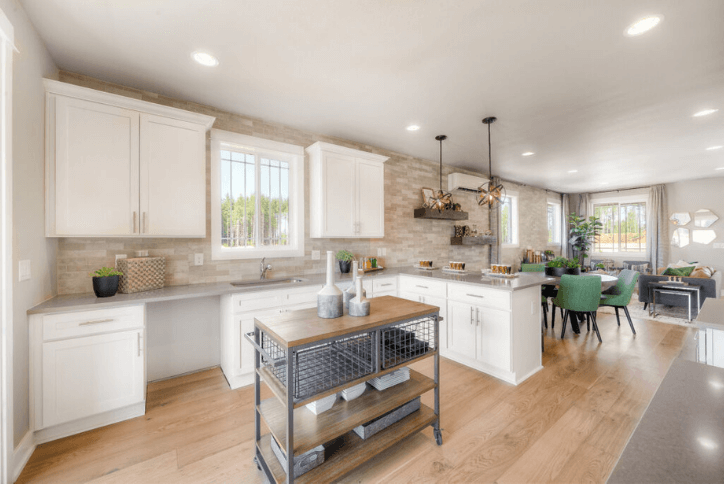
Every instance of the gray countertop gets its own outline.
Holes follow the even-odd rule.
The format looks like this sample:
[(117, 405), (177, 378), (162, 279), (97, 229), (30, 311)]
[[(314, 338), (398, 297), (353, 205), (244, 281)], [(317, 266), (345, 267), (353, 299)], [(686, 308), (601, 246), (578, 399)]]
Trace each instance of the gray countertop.
[[(98, 298), (92, 293), (56, 296), (28, 310), (28, 314), (35, 314), (106, 308), (138, 304), (204, 297), (210, 297), (228, 294), (303, 287), (310, 285), (322, 284), (326, 281), (324, 273), (298, 277), (305, 282), (293, 284), (264, 286), (236, 287), (227, 282), (178, 286), (169, 286), (156, 290), (130, 294), (120, 294), (107, 298)], [(466, 274), (450, 274), (440, 270), (426, 271), (413, 268), (390, 268), (368, 274), (363, 277), (371, 279), (402, 274), (426, 278), (433, 278), (445, 281), (487, 286), (496, 289), (513, 291), (543, 284), (552, 281), (541, 273), (525, 273), (513, 279), (502, 279), (484, 276), (477, 272)], [(334, 280), (339, 284), (346, 285), (351, 282), (351, 274), (342, 275), (337, 273)]]
[(724, 369), (693, 362), (681, 357), (675, 359), (623, 452), (608, 481), (610, 483), (720, 483), (724, 481), (724, 389)]
[(700, 328), (710, 328), (724, 330), (724, 299), (720, 299), (706, 298), (702, 307), (695, 321), (693, 321), (693, 325)]

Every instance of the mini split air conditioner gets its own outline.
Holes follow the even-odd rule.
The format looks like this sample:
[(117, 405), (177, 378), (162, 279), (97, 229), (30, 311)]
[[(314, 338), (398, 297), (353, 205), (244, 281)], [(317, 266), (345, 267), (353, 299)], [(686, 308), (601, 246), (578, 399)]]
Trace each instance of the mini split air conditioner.
[(461, 173), (451, 173), (448, 177), (448, 191), (458, 190), (468, 192), (476, 192), (479, 186), (488, 181), (486, 178), (469, 175)]

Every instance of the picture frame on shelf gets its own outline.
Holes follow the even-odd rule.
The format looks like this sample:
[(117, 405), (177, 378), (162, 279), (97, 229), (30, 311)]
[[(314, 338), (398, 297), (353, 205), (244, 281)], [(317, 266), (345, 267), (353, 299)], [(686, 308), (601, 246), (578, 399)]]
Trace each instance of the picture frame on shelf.
[(432, 188), (424, 187), (422, 189), (421, 187), (421, 191), (423, 202), (422, 207), (425, 208), (429, 208), (429, 204), (428, 201), (435, 196), (435, 192)]

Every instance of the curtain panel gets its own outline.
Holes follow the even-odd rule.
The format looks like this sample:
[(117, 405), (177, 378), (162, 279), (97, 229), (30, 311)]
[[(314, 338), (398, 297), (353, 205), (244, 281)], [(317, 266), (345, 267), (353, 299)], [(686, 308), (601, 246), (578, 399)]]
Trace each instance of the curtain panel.
[(570, 228), (568, 218), (571, 212), (570, 201), (570, 194), (562, 194), (561, 197), (561, 257), (571, 258), (573, 254), (572, 248), (569, 242), (569, 230)]
[(669, 228), (667, 214), (667, 201), (665, 185), (655, 185), (650, 188), (647, 206), (647, 245), (653, 274), (657, 273), (658, 268), (665, 267), (668, 261), (669, 237)]

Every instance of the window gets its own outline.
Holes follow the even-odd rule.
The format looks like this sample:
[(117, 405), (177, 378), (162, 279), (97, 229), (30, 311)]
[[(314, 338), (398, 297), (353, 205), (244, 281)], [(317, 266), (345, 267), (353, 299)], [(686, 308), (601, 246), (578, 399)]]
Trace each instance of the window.
[(506, 246), (517, 246), (519, 242), (518, 241), (518, 199), (517, 194), (508, 194), (501, 203), (500, 210), (500, 223), (501, 245)]
[(266, 257), (304, 256), (304, 201), (303, 179), (304, 175), (304, 152), (302, 147), (212, 129), (212, 259), (240, 259)]
[(548, 201), (547, 206), (547, 215), (548, 237), (548, 245), (561, 245), (561, 203), (553, 201)]
[(594, 239), (594, 252), (603, 253), (646, 253), (646, 202), (619, 203), (615, 202), (593, 204), (593, 214), (599, 218), (603, 226), (600, 235)]

